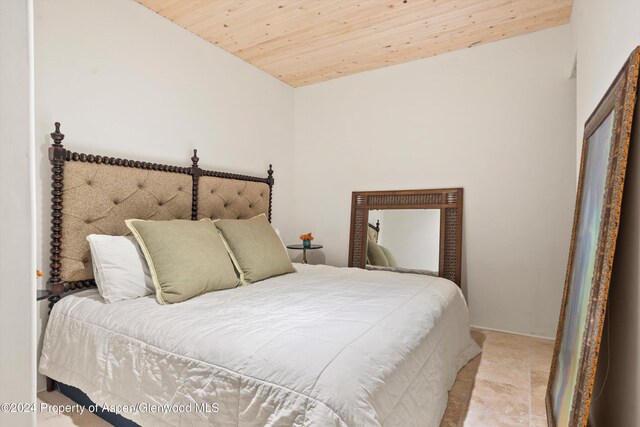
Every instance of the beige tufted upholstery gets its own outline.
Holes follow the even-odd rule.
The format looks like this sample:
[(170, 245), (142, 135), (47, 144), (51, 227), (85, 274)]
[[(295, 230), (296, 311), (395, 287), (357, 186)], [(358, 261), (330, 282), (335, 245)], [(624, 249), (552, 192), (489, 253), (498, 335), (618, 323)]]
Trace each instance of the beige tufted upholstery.
[(64, 281), (87, 280), (93, 278), (90, 250), (85, 236), (92, 234), (125, 235), (130, 234), (124, 221), (131, 218), (160, 220), (181, 219), (190, 219), (192, 203), (192, 180), (191, 175), (73, 161), (66, 161), (64, 167), (64, 191), (62, 217), (61, 276)]
[(199, 180), (198, 197), (198, 219), (206, 218), (217, 219), (247, 219), (263, 213), (268, 215), (269, 203), (269, 186), (265, 183), (238, 180), (207, 176), (201, 176)]
[(378, 232), (374, 229), (370, 227), (367, 227), (368, 238), (376, 242), (378, 241)]

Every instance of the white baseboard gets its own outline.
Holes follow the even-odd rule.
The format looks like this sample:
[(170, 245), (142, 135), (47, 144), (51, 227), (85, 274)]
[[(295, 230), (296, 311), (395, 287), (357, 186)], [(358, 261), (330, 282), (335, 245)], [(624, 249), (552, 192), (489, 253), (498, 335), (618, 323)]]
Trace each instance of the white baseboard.
[(477, 325), (471, 325), (472, 328), (482, 329), (487, 330), (499, 332), (512, 334), (530, 337), (549, 340), (555, 340), (555, 337), (551, 337), (543, 336), (535, 334), (529, 334), (511, 331), (494, 328)]

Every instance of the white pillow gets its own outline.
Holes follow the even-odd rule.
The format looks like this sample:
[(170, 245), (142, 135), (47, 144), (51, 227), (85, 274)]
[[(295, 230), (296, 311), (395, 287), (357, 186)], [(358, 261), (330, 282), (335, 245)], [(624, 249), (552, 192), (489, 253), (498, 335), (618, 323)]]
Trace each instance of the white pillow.
[(155, 292), (153, 283), (148, 266), (135, 238), (131, 236), (92, 235), (86, 236), (90, 246), (93, 265), (94, 277), (99, 291), (104, 300), (108, 303), (150, 295)]

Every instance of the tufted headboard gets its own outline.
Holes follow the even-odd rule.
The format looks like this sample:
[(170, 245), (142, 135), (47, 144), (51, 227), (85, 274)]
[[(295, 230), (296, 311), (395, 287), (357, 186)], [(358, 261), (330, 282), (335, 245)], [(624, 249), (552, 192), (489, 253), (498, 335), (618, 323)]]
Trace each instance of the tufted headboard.
[(195, 149), (191, 167), (183, 167), (136, 161), (99, 155), (83, 154), (69, 151), (62, 144), (64, 136), (60, 131), (60, 123), (55, 123), (56, 129), (51, 135), (54, 141), (49, 150), (49, 156), (52, 166), (52, 185), (50, 271), (48, 286), (52, 293), (50, 298), (51, 305), (58, 301), (63, 293), (70, 290), (95, 286), (89, 246), (86, 238), (89, 234), (130, 235), (124, 219), (136, 218), (157, 220), (216, 218), (250, 218), (264, 212), (271, 222), (272, 189), (274, 184), (273, 171), (270, 165), (267, 178), (240, 175), (201, 169), (198, 165), (199, 158)]
[(381, 221), (377, 220), (375, 225), (368, 223), (367, 234), (369, 239), (373, 240), (374, 242), (378, 242), (379, 238), (380, 226), (380, 222)]
[(64, 178), (62, 220), (64, 235), (60, 245), (61, 277), (66, 281), (79, 281), (93, 279), (91, 256), (86, 238), (90, 234), (125, 235), (131, 234), (123, 221), (130, 218), (136, 218), (158, 220), (191, 219), (192, 187), (192, 177), (186, 173), (169, 173), (162, 171), (112, 166), (104, 163), (100, 164), (70, 160), (64, 165)]
[(222, 219), (251, 218), (262, 213), (268, 214), (270, 210), (270, 187), (266, 182), (234, 179), (227, 179), (213, 175), (217, 172), (204, 171), (199, 180), (197, 219), (207, 218), (216, 219)]

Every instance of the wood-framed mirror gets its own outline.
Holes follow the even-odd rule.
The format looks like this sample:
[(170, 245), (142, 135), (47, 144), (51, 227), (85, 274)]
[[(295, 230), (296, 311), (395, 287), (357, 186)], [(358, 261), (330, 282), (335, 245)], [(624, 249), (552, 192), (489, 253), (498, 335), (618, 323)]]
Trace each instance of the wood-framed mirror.
[(349, 266), (367, 269), (428, 274), (446, 278), (461, 286), (461, 258), (463, 188), (450, 188), (448, 189), (434, 189), (387, 191), (361, 191), (352, 193), (350, 238), (349, 247)]

